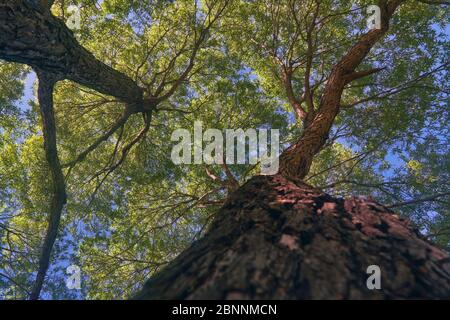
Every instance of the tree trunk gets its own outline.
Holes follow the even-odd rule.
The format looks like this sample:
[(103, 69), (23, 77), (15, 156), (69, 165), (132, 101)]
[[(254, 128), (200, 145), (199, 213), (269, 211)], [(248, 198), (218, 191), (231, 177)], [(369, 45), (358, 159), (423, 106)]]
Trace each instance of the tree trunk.
[(57, 81), (55, 76), (45, 72), (37, 71), (39, 80), (38, 93), (38, 97), (42, 122), (42, 129), (44, 140), (44, 149), (51, 176), (52, 186), (52, 191), (49, 209), (48, 226), (39, 258), (39, 266), (30, 296), (30, 299), (35, 300), (39, 299), (40, 294), (50, 262), (51, 253), (58, 234), (61, 217), (62, 212), (67, 200), (65, 181), (57, 151), (57, 145), (56, 126), (53, 105), (53, 94), (54, 86)]
[[(366, 299), (450, 298), (450, 260), (445, 252), (435, 247), (415, 230), (409, 221), (401, 218), (386, 208), (370, 200), (360, 198), (336, 199), (305, 184), (295, 184), (279, 176), (256, 176), (231, 195), (216, 217), (207, 234), (180, 255), (162, 271), (149, 280), (135, 299)], [(379, 265), (381, 272), (381, 289), (369, 290), (366, 282), (371, 275), (366, 272), (370, 265)]]
[(58, 76), (61, 79), (68, 79), (105, 94), (113, 96), (128, 104), (136, 109), (151, 109), (152, 101), (143, 99), (143, 91), (132, 79), (110, 67), (97, 59), (77, 42), (72, 33), (62, 21), (52, 15), (48, 9), (37, 4), (33, 6), (31, 1), (21, 0), (5, 0), (0, 3), (0, 58), (13, 62), (23, 63)]

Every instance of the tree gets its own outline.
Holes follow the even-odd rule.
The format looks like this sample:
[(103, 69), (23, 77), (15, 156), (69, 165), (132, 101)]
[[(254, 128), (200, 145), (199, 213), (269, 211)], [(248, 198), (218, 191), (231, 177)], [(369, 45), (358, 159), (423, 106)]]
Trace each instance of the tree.
[[(166, 261), (156, 253), (172, 251), (159, 243), (157, 231), (145, 242), (148, 224), (152, 231), (175, 224), (183, 247), (190, 242), (191, 230), (213, 221), (205, 237), (188, 249), (148, 283), (138, 298), (163, 298), (172, 278), (184, 284), (169, 297), (331, 298), (400, 297), (445, 297), (449, 292), (449, 268), (446, 254), (428, 243), (406, 222), (398, 218), (388, 209), (370, 200), (338, 200), (311, 187), (302, 181), (311, 178), (333, 187), (343, 183), (373, 187), (395, 197), (398, 191), (389, 192), (384, 182), (362, 163), (369, 153), (378, 153), (395, 144), (399, 134), (380, 116), (384, 136), (380, 139), (371, 138), (380, 127), (367, 128), (363, 118), (355, 120), (355, 107), (362, 105), (379, 113), (393, 115), (386, 107), (396, 98), (401, 106), (417, 105), (418, 111), (404, 116), (392, 125), (413, 128), (414, 121), (426, 128), (426, 120), (441, 111), (443, 91), (436, 87), (448, 64), (442, 57), (443, 43), (428, 51), (418, 47), (415, 53), (423, 63), (410, 71), (391, 60), (396, 49), (405, 54), (414, 45), (413, 38), (397, 30), (418, 21), (425, 46), (433, 42), (434, 15), (442, 14), (439, 6), (419, 5), (417, 9), (408, 8), (413, 4), (401, 0), (379, 1), (381, 27), (361, 34), (351, 22), (357, 21), (361, 10), (344, 1), (337, 11), (333, 1), (244, 2), (222, 1), (194, 3), (188, 1), (104, 2), (101, 13), (96, 5), (82, 3), (97, 19), (85, 19), (87, 27), (75, 36), (55, 14), (64, 17), (64, 6), (59, 1), (3, 1), (0, 5), (1, 29), (0, 58), (32, 66), (39, 79), (38, 94), (47, 170), (50, 174), (47, 230), (40, 253), (38, 271), (30, 295), (33, 300), (39, 297), (50, 262), (67, 197), (67, 176), (75, 188), (88, 178), (85, 194), (73, 191), (74, 207), (67, 206), (66, 211), (94, 207), (107, 213), (103, 218), (93, 214), (90, 221), (101, 220), (100, 225), (114, 227), (109, 218), (125, 217), (127, 223), (140, 220), (135, 207), (151, 192), (156, 194), (143, 211), (156, 214), (140, 229), (129, 229), (125, 224), (117, 236), (100, 235), (83, 245), (95, 257), (95, 243), (115, 241), (119, 246), (99, 262), (105, 267), (113, 258), (120, 267), (132, 265), (142, 277), (156, 272)], [(239, 187), (256, 169), (221, 166), (187, 172), (185, 168), (176, 168), (160, 159), (167, 171), (159, 171), (159, 179), (152, 175), (157, 187), (143, 181), (142, 174), (149, 165), (138, 166), (143, 152), (155, 149), (143, 142), (152, 129), (168, 136), (171, 129), (188, 121), (202, 109), (204, 119), (225, 127), (220, 113), (236, 116), (248, 113), (247, 122), (278, 124), (287, 121), (270, 110), (283, 98), (299, 120), (285, 135), (292, 143), (280, 155), (280, 173), (272, 177), (255, 176)], [(55, 114), (55, 102), (59, 112), (72, 112), (64, 104), (69, 98), (87, 111), (98, 110), (108, 115), (96, 119), (93, 125), (82, 124), (86, 130), (104, 131), (94, 139), (82, 130), (70, 133), (73, 122)], [(362, 280), (366, 275), (363, 269), (376, 262), (377, 256), (388, 279), (383, 293), (370, 293)], [(318, 179), (328, 170), (319, 164), (327, 163), (327, 151), (337, 164), (330, 163), (332, 169), (351, 163), (341, 180)], [(342, 137), (364, 141), (368, 147), (359, 155), (344, 159), (351, 152), (337, 140)], [(446, 190), (424, 198), (404, 202), (408, 204), (439, 200), (449, 194)], [(96, 51), (98, 43), (104, 44), (102, 62), (84, 47)], [(129, 131), (138, 124), (136, 115), (141, 114), (145, 124), (135, 135)], [(152, 262), (137, 258), (150, 249), (154, 252)], [(383, 52), (383, 41), (396, 43), (392, 50)], [(261, 83), (245, 72), (246, 68), (256, 70)], [(77, 220), (74, 215), (68, 215), (67, 228)], [(217, 102), (223, 105), (220, 110), (205, 106)], [(335, 261), (341, 276), (326, 262)], [(256, 115), (251, 101), (263, 107)], [(261, 276), (270, 270), (271, 274), (266, 284)], [(329, 244), (335, 249), (330, 258), (326, 249)], [(168, 196), (166, 201), (158, 201), (157, 193)], [(363, 182), (368, 174), (377, 182)], [(185, 214), (195, 212), (190, 223)], [(405, 277), (399, 277), (397, 270), (405, 270)], [(240, 121), (232, 118), (231, 125), (238, 126)], [(113, 210), (117, 203), (127, 209)], [(185, 175), (190, 175), (190, 183), (182, 180)], [(126, 195), (131, 186), (134, 196)], [(399, 26), (391, 28), (393, 18)], [(104, 36), (114, 35), (108, 43)], [(191, 104), (190, 111), (180, 107)], [(144, 19), (154, 22), (148, 27)], [(379, 251), (389, 252), (381, 258)]]

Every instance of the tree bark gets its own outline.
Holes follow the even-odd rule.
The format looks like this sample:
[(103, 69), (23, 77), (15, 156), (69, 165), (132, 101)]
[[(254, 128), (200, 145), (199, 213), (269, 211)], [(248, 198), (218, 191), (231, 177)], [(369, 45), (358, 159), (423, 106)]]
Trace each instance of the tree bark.
[(138, 109), (151, 109), (151, 100), (143, 100), (143, 90), (129, 77), (115, 70), (97, 59), (77, 42), (72, 33), (62, 21), (52, 15), (48, 8), (28, 0), (4, 0), (0, 4), (0, 58), (8, 61), (22, 63), (56, 75), (61, 79), (68, 79), (105, 94), (113, 96)]
[[(408, 220), (400, 218), (388, 209), (370, 200), (360, 198), (336, 199), (305, 184), (297, 185), (279, 176), (256, 176), (230, 196), (205, 236), (181, 254), (163, 270), (148, 281), (134, 299), (391, 299), (418, 298), (450, 298), (450, 259), (445, 252), (435, 247), (416, 231)], [(369, 290), (366, 284), (370, 275), (366, 271), (370, 265), (379, 265), (381, 272), (381, 289)]]
[(307, 123), (308, 125), (296, 142), (282, 153), (280, 157), (280, 174), (291, 180), (301, 180), (306, 177), (309, 171), (315, 155), (321, 150), (327, 140), (334, 121), (339, 112), (342, 94), (346, 84), (360, 77), (373, 73), (375, 71), (365, 72), (359, 72), (355, 71), (370, 51), (373, 46), (386, 34), (389, 29), (389, 23), (391, 18), (397, 9), (405, 0), (379, 0), (378, 4), (381, 10), (381, 28), (371, 30), (362, 36), (335, 65), (331, 71), (320, 99), (319, 107), (312, 121), (308, 119)]
[(51, 253), (58, 234), (62, 211), (67, 199), (64, 175), (62, 171), (57, 149), (56, 126), (53, 105), (53, 91), (55, 83), (58, 79), (53, 75), (42, 71), (38, 71), (39, 84), (38, 91), (38, 97), (42, 122), (42, 128), (44, 140), (44, 147), (46, 158), (51, 176), (52, 186), (51, 203), (50, 201), (48, 224), (46, 233), (39, 258), (39, 265), (36, 277), (30, 296), (30, 300), (38, 300), (50, 262)]

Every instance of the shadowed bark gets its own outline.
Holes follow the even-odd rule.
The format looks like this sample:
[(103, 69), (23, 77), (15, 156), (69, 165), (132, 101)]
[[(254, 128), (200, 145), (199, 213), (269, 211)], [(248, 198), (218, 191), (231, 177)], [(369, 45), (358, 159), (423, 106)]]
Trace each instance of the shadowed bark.
[[(298, 186), (279, 176), (259, 176), (253, 178), (229, 197), (205, 236), (186, 250), (164, 269), (148, 281), (143, 290), (133, 298), (138, 299), (365, 299), (450, 298), (450, 260), (447, 254), (431, 244), (414, 229), (408, 220), (402, 219), (386, 208), (372, 201), (360, 198), (336, 199), (305, 184)], [(369, 265), (378, 265), (381, 270), (381, 290), (369, 290), (365, 284), (369, 276), (366, 272)]]
[(143, 103), (143, 90), (130, 78), (100, 61), (78, 43), (74, 37), (72, 31), (67, 28), (64, 22), (53, 16), (48, 9), (33, 3), (33, 1), (17, 0), (5, 0), (0, 3), (0, 54), (0, 58), (8, 61), (22, 63), (56, 75), (61, 79), (68, 79), (105, 94), (111, 95), (136, 108), (151, 108), (150, 100)]
[(49, 265), (51, 253), (57, 236), (63, 208), (66, 203), (67, 198), (65, 186), (65, 181), (57, 151), (57, 145), (56, 128), (53, 104), (53, 92), (54, 86), (57, 80), (55, 76), (45, 72), (37, 71), (39, 80), (38, 93), (38, 97), (42, 122), (42, 128), (44, 139), (44, 147), (46, 158), (51, 176), (52, 186), (52, 190), (49, 212), (48, 224), (46, 233), (39, 258), (39, 266), (35, 281), (30, 295), (30, 299), (34, 300), (38, 299), (42, 288)]

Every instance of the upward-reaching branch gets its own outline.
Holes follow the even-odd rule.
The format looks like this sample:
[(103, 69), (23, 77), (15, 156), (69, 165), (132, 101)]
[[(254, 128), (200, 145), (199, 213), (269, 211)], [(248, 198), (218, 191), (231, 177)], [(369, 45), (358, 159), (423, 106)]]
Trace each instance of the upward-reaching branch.
[(361, 37), (336, 64), (332, 69), (321, 97), (319, 107), (313, 119), (297, 141), (280, 156), (280, 173), (288, 179), (303, 179), (308, 173), (314, 157), (321, 149), (325, 143), (335, 118), (338, 114), (342, 93), (349, 80), (358, 78), (362, 73), (355, 71), (374, 45), (386, 34), (389, 29), (389, 22), (395, 11), (406, 0), (380, 0), (379, 5), (381, 12), (381, 29), (372, 29)]
[(51, 254), (58, 232), (62, 211), (67, 199), (66, 193), (64, 177), (58, 156), (57, 150), (56, 129), (54, 112), (53, 107), (53, 91), (55, 83), (58, 79), (55, 75), (49, 74), (38, 70), (39, 85), (38, 90), (38, 97), (42, 121), (42, 128), (44, 139), (44, 146), (46, 158), (51, 176), (52, 184), (52, 191), (49, 212), (48, 225), (46, 234), (39, 258), (39, 268), (37, 273), (35, 282), (30, 295), (30, 299), (35, 300), (39, 298), (42, 287), (49, 264)]

